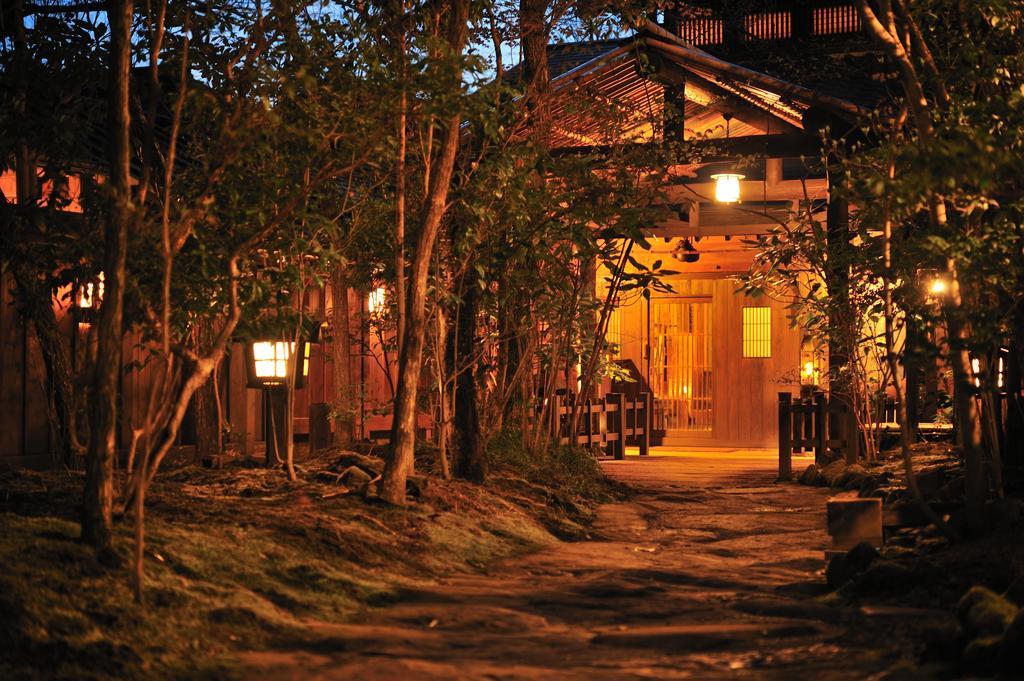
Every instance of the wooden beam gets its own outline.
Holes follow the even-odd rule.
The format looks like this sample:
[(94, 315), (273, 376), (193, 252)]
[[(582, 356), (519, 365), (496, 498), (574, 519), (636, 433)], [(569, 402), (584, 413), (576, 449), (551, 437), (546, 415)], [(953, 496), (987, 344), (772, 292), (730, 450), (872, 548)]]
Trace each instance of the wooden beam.
[(644, 26), (644, 31), (652, 36), (645, 39), (646, 43), (650, 46), (663, 51), (682, 61), (720, 73), (774, 92), (791, 96), (803, 102), (820, 106), (829, 110), (858, 118), (869, 113), (866, 109), (843, 99), (824, 94), (718, 58), (704, 51), (687, 45), (679, 38), (666, 31), (655, 23), (647, 20)]
[[(740, 181), (740, 201), (798, 201), (806, 199), (826, 199), (828, 195), (828, 187), (826, 179), (810, 179), (805, 181), (795, 180), (783, 180), (776, 182)], [(666, 188), (666, 199), (672, 203), (687, 201), (713, 201), (715, 189), (714, 182), (698, 182), (696, 183), (675, 183)], [(695, 221), (691, 210), (691, 222)]]
[(660, 60), (655, 76), (669, 85), (677, 85), (685, 83), (687, 99), (717, 111), (734, 115), (736, 119), (754, 127), (765, 130), (768, 115), (775, 121), (777, 132), (799, 133), (801, 129), (775, 112), (768, 109), (763, 109), (737, 96), (718, 84), (714, 83), (686, 70), (671, 61)]
[[(796, 157), (819, 157), (822, 150), (821, 140), (818, 136), (802, 133), (784, 134), (756, 135), (689, 142), (685, 148), (693, 151), (693, 162), (707, 163), (733, 160), (741, 156), (759, 156), (779, 158)], [(552, 150), (553, 156), (578, 155), (600, 155), (622, 150), (627, 152), (644, 149), (650, 145), (644, 143), (632, 143), (617, 145), (603, 145), (564, 147)], [(678, 164), (686, 163), (687, 159), (677, 159)]]

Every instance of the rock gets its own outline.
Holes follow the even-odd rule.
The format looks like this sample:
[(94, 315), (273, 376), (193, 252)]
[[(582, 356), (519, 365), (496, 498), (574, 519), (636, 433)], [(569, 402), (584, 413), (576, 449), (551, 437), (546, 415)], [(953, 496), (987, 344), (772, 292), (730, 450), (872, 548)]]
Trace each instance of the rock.
[(1024, 575), (1020, 575), (1013, 580), (1002, 596), (1008, 600), (1018, 606), (1024, 608)]
[(1004, 633), (1000, 653), (1000, 663), (1002, 671), (1006, 674), (1020, 673), (1024, 668), (1024, 610), (1021, 610), (1016, 616)]
[(917, 482), (922, 494), (926, 498), (934, 498), (938, 496), (941, 489), (946, 481), (946, 475), (945, 470), (939, 467), (934, 467), (917, 472)]
[(406, 485), (406, 491), (408, 495), (414, 498), (421, 498), (428, 487), (430, 481), (426, 478), (421, 476), (411, 476), (407, 478)]
[(879, 488), (880, 484), (878, 477), (869, 474), (864, 476), (861, 481), (859, 489), (859, 496), (864, 498), (868, 497), (879, 496), (880, 494)]
[(339, 481), (350, 489), (359, 492), (363, 492), (373, 478), (359, 466), (353, 465), (347, 468), (340, 474)]
[(869, 567), (879, 556), (877, 549), (869, 543), (863, 542), (856, 545), (844, 554), (834, 556), (830, 561), (825, 572), (827, 582), (833, 589), (838, 588)]
[(799, 483), (806, 485), (815, 485), (817, 479), (820, 475), (820, 468), (815, 464), (811, 464), (799, 475)]
[(1021, 504), (1019, 500), (1009, 498), (993, 499), (989, 504), (989, 514), (992, 525), (999, 527), (1012, 527), (1019, 523), (1022, 515)]
[(859, 591), (871, 593), (883, 592), (900, 591), (910, 587), (917, 579), (914, 571), (901, 563), (888, 560), (878, 560), (872, 562), (863, 572), (855, 577), (855, 585)]
[(921, 658), (928, 661), (940, 661), (948, 663), (955, 663), (966, 645), (961, 628), (953, 620), (944, 620), (940, 621), (927, 621), (921, 622), (921, 635), (924, 645)]
[(957, 607), (957, 614), (967, 633), (972, 638), (977, 638), (989, 636), (999, 636), (1008, 628), (1018, 614), (1019, 608), (1008, 600), (985, 587), (976, 585), (970, 589), (961, 599)]
[(969, 642), (962, 655), (961, 662), (961, 671), (974, 675), (990, 676), (995, 674), (1000, 664), (1001, 649), (1001, 639), (996, 636), (989, 636), (975, 639)]
[(855, 490), (859, 492), (865, 478), (865, 476), (857, 474), (850, 476), (844, 476), (844, 480), (837, 486), (839, 486), (846, 490)]
[(860, 464), (855, 463), (846, 467), (836, 480), (834, 484), (845, 489), (859, 489), (861, 483), (867, 475), (866, 469)]
[(825, 485), (830, 486), (834, 486), (846, 469), (846, 463), (842, 460), (837, 460), (825, 466), (821, 471), (821, 477)]
[(955, 476), (940, 488), (938, 495), (940, 499), (947, 501), (952, 501), (963, 500), (965, 493), (965, 478), (962, 476)]

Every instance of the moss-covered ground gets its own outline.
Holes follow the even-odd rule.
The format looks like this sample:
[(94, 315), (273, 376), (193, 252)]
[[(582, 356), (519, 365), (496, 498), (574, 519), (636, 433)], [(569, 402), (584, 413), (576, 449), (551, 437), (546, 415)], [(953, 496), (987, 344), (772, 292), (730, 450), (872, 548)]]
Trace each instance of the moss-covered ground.
[(102, 565), (91, 548), (77, 541), (81, 477), (75, 474), (0, 470), (0, 678), (132, 679), (141, 678), (230, 678), (235, 675), (233, 652), (302, 645), (312, 621), (346, 622), (367, 608), (399, 599), (403, 591), (447, 574), (477, 570), (497, 558), (538, 548), (565, 538), (582, 537), (596, 505), (622, 494), (586, 455), (561, 451), (540, 462), (516, 451), (510, 440), (495, 446), (491, 480), (486, 487), (425, 475), (419, 496), (403, 509), (385, 505), (371, 495), (349, 494), (321, 471), (329, 470), (340, 452), (329, 450), (302, 463), (299, 482), (289, 483), (282, 472), (236, 464), (217, 470), (184, 465), (163, 472), (151, 491), (147, 505), (145, 604), (134, 603), (129, 580), (132, 522), (128, 516), (115, 521), (115, 549), (121, 565)]

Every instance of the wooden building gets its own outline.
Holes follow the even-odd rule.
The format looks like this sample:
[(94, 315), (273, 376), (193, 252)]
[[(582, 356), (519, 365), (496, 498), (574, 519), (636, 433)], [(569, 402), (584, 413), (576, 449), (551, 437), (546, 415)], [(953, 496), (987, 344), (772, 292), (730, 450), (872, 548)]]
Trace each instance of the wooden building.
[[(673, 139), (712, 141), (718, 151), (696, 163), (669, 168), (673, 179), (664, 194), (678, 217), (650, 226), (653, 251), (636, 255), (643, 260), (673, 260), (672, 293), (657, 294), (649, 301), (623, 296), (618, 302), (608, 333), (624, 362), (631, 362), (655, 396), (655, 428), (666, 445), (729, 447), (769, 446), (776, 440), (775, 393), (797, 382), (802, 359), (803, 330), (791, 326), (782, 302), (739, 294), (736, 277), (749, 270), (755, 254), (747, 240), (787, 220), (795, 209), (811, 210), (833, 229), (844, 231), (844, 209), (828, 210), (829, 186), (820, 159), (822, 129), (842, 137), (860, 116), (888, 97), (883, 84), (871, 76), (877, 60), (863, 52), (867, 41), (852, 3), (830, 0), (756, 3), (761, 9), (750, 11), (751, 3), (699, 2), (681, 4), (627, 39), (550, 46), (549, 55), (554, 96), (552, 140), (559, 153), (580, 153), (610, 144), (662, 144)], [(5, 274), (0, 295), (0, 462), (50, 465), (45, 373), (34, 336), (20, 321)], [(390, 390), (386, 364), (373, 342), (368, 313), (370, 296), (350, 291), (351, 325), (361, 337), (347, 349), (361, 399), (358, 432), (366, 438), (389, 427)], [(255, 455), (266, 437), (267, 407), (263, 393), (246, 387), (243, 348), (236, 346), (223, 364), (218, 385), (234, 448)], [(338, 354), (327, 344), (313, 346), (308, 385), (297, 392), (294, 411), (298, 435), (308, 433), (309, 404), (334, 402), (336, 392), (329, 358)], [(625, 111), (615, 127), (593, 124), (573, 106), (582, 90)], [(70, 296), (53, 301), (61, 329), (77, 353), (88, 331), (71, 315)], [(145, 370), (125, 371), (122, 411), (130, 421), (148, 382)], [(741, 172), (736, 203), (717, 202), (714, 173)], [(333, 304), (329, 291), (313, 291), (306, 307), (326, 319)], [(800, 54), (799, 73), (778, 73), (776, 54)], [(136, 358), (133, 339), (125, 338), (125, 367)], [(0, 189), (14, 199), (10, 175), (2, 176)], [(191, 445), (187, 426), (180, 445)], [(828, 71), (812, 68), (815, 63), (829, 64)], [(735, 167), (740, 156), (749, 160), (742, 168)]]
[[(609, 327), (609, 341), (619, 347), (619, 358), (636, 369), (654, 395), (654, 431), (665, 445), (724, 447), (768, 447), (777, 443), (777, 392), (798, 389), (806, 345), (803, 331), (790, 323), (784, 301), (744, 296), (737, 281), (754, 263), (752, 239), (807, 209), (833, 229), (846, 233), (846, 209), (829, 211), (828, 175), (821, 163), (821, 130), (827, 126), (835, 138), (846, 134), (860, 117), (888, 96), (871, 71), (878, 64), (862, 53), (867, 40), (852, 2), (764, 2), (751, 14), (751, 3), (708, 2), (681, 3), (627, 41), (600, 44), (604, 52), (595, 55), (591, 44), (552, 46), (560, 68), (551, 85), (563, 96), (554, 130), (562, 153), (589, 152), (611, 144), (662, 144), (676, 140), (707, 143), (716, 150), (710, 159), (669, 169), (671, 180), (664, 198), (679, 215), (649, 229), (653, 250), (635, 256), (649, 266), (658, 259), (680, 273), (667, 279), (674, 292), (654, 294), (650, 300), (621, 295)], [(573, 104), (581, 90), (636, 114), (614, 129), (588, 122)], [(716, 199), (715, 173), (740, 173), (737, 202), (725, 203)], [(772, 73), (773, 56), (795, 50), (804, 61), (804, 76)], [(834, 65), (818, 70), (806, 68), (816, 63)], [(570, 56), (578, 49), (580, 60), (573, 64)]]

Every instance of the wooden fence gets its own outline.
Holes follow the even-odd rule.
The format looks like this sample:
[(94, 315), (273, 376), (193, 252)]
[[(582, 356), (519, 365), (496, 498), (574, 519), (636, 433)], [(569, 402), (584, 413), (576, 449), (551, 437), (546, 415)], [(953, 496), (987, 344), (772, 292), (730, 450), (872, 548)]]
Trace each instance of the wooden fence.
[(778, 392), (779, 436), (779, 480), (788, 480), (792, 478), (792, 452), (814, 451), (816, 463), (824, 463), (837, 456), (843, 456), (849, 464), (856, 461), (860, 443), (860, 434), (855, 414), (847, 401), (831, 397), (818, 390), (810, 397), (794, 397), (788, 392)]
[(640, 393), (636, 399), (628, 399), (624, 393), (609, 393), (602, 399), (588, 399), (582, 406), (577, 432), (573, 435), (569, 433), (574, 404), (574, 395), (559, 395), (555, 406), (551, 411), (551, 431), (560, 445), (603, 446), (606, 454), (617, 459), (624, 459), (626, 444), (636, 444), (639, 448), (639, 455), (644, 456), (649, 455), (652, 411), (652, 398), (650, 393)]

